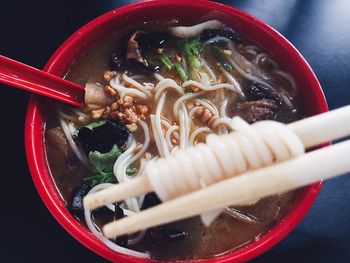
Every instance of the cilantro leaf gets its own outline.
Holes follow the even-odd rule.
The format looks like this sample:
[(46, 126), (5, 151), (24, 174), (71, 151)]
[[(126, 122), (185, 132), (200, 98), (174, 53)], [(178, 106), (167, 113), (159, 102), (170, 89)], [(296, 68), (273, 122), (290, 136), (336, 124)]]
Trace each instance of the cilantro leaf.
[(101, 153), (97, 151), (94, 151), (90, 152), (89, 157), (89, 163), (94, 172), (102, 174), (113, 172), (113, 166), (118, 157), (120, 156), (122, 152), (121, 151), (118, 147), (117, 145), (114, 145), (110, 151), (106, 153)]
[(115, 162), (122, 152), (115, 144), (110, 151), (106, 153), (102, 153), (95, 151), (90, 152), (89, 157), (89, 163), (94, 173), (94, 175), (90, 177), (84, 178), (85, 181), (89, 181), (92, 186), (102, 183), (116, 183), (116, 179), (113, 171), (113, 167)]

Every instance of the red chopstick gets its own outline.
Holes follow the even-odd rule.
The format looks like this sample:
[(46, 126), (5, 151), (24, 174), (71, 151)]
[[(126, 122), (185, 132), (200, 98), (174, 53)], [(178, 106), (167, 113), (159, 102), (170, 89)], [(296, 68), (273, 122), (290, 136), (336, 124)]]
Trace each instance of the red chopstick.
[(30, 92), (42, 95), (77, 107), (82, 107), (84, 100), (84, 87), (43, 71), (24, 64), (0, 55), (0, 82), (11, 86), (26, 90)]

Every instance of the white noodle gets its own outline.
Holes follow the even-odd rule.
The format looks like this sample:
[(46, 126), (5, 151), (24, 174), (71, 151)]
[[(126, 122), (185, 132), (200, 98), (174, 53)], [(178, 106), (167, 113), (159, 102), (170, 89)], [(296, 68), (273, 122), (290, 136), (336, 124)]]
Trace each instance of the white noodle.
[(279, 67), (277, 63), (272, 59), (268, 56), (269, 55), (265, 53), (261, 53), (259, 54), (255, 57), (254, 62), (257, 65), (259, 65), (260, 62), (264, 57), (269, 60), (270, 64), (271, 63), (274, 68), (278, 68)]
[(154, 84), (150, 82), (144, 82), (143, 84), (146, 89), (149, 90), (153, 90), (154, 88)]
[(164, 118), (161, 119), (161, 124), (165, 126), (166, 128), (170, 128), (172, 125), (169, 120), (168, 120)]
[(143, 121), (141, 120), (139, 120), (139, 123), (142, 127), (144, 131), (145, 140), (142, 147), (141, 148), (138, 153), (133, 156), (130, 161), (130, 163), (134, 163), (138, 158), (142, 156), (142, 155), (147, 149), (149, 145), (150, 141), (150, 137), (148, 125)]
[(69, 144), (73, 151), (76, 155), (79, 160), (86, 166), (90, 168), (88, 161), (88, 160), (85, 154), (76, 144), (72, 137), (72, 135), (70, 132), (70, 130), (66, 122), (61, 118), (59, 118), (60, 124), (64, 134), (65, 134), (66, 137)]
[(152, 131), (156, 146), (157, 146), (158, 154), (162, 157), (164, 157), (165, 156), (163, 150), (163, 148), (160, 141), (159, 134), (156, 127), (155, 120), (155, 116), (156, 115), (152, 114), (150, 115), (150, 119)]
[(153, 74), (154, 78), (155, 78), (159, 81), (160, 81), (165, 78), (158, 73), (155, 73)]
[(126, 95), (130, 95), (130, 96), (139, 98), (143, 99), (147, 99), (147, 95), (144, 93), (136, 89), (132, 88), (128, 88), (121, 85), (120, 85), (118, 77), (120, 76), (117, 76), (110, 80), (110, 86), (116, 90), (119, 94), (121, 98), (125, 97)]
[(186, 146), (186, 137), (185, 118), (184, 113), (182, 109), (180, 109), (179, 112), (179, 120), (180, 136), (180, 149), (184, 149)]
[[(149, 255), (146, 253), (144, 253), (125, 248), (118, 245), (106, 238), (101, 232), (97, 230), (92, 220), (91, 213), (90, 209), (85, 209), (84, 207), (84, 213), (85, 219), (87, 226), (92, 233), (102, 242), (109, 248), (114, 251), (123, 254), (129, 255), (134, 257), (143, 258), (149, 258)], [(112, 184), (101, 184), (92, 188), (88, 193), (88, 195), (92, 194), (98, 191), (106, 188), (112, 186)]]
[(163, 93), (160, 98), (156, 109), (156, 114), (154, 115), (150, 115), (152, 129), (157, 148), (160, 155), (162, 157), (168, 156), (170, 154), (166, 143), (161, 125), (161, 112), (163, 108), (166, 96), (166, 93)]
[[(226, 108), (227, 108), (228, 101), (225, 97), (225, 99), (223, 99), (221, 104), (220, 107), (220, 117), (223, 118), (227, 118)], [(226, 134), (228, 132), (226, 128), (224, 126), (220, 126), (219, 129), (219, 134)]]
[(184, 91), (182, 87), (177, 84), (174, 80), (167, 78), (166, 79), (162, 79), (162, 80), (158, 82), (154, 89), (156, 92), (154, 96), (155, 100), (158, 101), (161, 93), (170, 88), (174, 89), (176, 91), (181, 95), (185, 94), (184, 93)]
[(205, 22), (191, 26), (183, 26), (169, 27), (168, 30), (171, 34), (180, 38), (187, 38), (194, 37), (200, 34), (203, 30), (208, 29), (220, 29), (223, 25), (220, 21), (216, 20), (210, 20)]
[(227, 106), (228, 102), (228, 100), (226, 99), (224, 99), (221, 104), (220, 107), (220, 115), (221, 117), (225, 117), (227, 116), (226, 111)]
[(59, 116), (63, 119), (67, 121), (67, 120), (72, 121), (76, 120), (74, 119), (76, 118), (72, 116), (65, 113), (58, 107), (57, 108), (57, 112)]
[[(173, 143), (172, 145), (171, 137), (172, 133), (174, 133), (174, 137), (177, 139), (179, 139), (179, 136), (175, 131), (179, 130), (179, 126), (175, 125), (174, 125), (170, 127), (169, 127), (166, 133), (166, 134), (165, 138), (168, 145), (169, 149), (173, 148)], [(176, 135), (178, 136), (175, 136)]]
[[(134, 139), (131, 145), (125, 152), (120, 155), (114, 165), (113, 169), (114, 175), (116, 176), (118, 183), (122, 183), (131, 179), (126, 175), (126, 170), (128, 167), (132, 162), (131, 161), (135, 147), (136, 147), (136, 142)], [(127, 205), (128, 209), (134, 212), (139, 212), (140, 210), (137, 199), (135, 197), (131, 197), (124, 200)]]
[(160, 142), (163, 148), (164, 154), (165, 157), (169, 155), (169, 151), (167, 147), (166, 148), (166, 144), (163, 132), (161, 125), (161, 114), (165, 101), (166, 97), (166, 93), (164, 93), (162, 94), (156, 109), (155, 120), (156, 128), (158, 131)]
[(229, 61), (237, 71), (238, 72), (243, 76), (249, 80), (253, 82), (259, 83), (266, 86), (267, 87), (273, 90), (276, 90), (270, 84), (257, 77), (247, 73), (242, 69), (236, 63), (233, 59), (228, 56), (227, 57)]
[(219, 114), (218, 110), (217, 109), (213, 103), (211, 101), (203, 99), (196, 99), (196, 103), (197, 102), (209, 110), (214, 116), (218, 116)]
[(197, 136), (201, 133), (210, 133), (213, 131), (210, 128), (206, 127), (202, 127), (195, 129), (192, 133), (190, 137), (190, 141), (193, 146), (194, 142), (194, 141)]
[(217, 79), (215, 74), (212, 70), (211, 68), (206, 61), (206, 60), (202, 58), (201, 61), (203, 65), (203, 66), (210, 78), (211, 78), (213, 82), (217, 82)]
[(173, 112), (175, 117), (178, 117), (179, 109), (180, 104), (186, 101), (187, 100), (194, 98), (202, 94), (202, 93), (197, 92), (199, 93), (192, 93), (183, 95), (183, 96), (176, 100), (173, 106)]
[(139, 90), (145, 94), (146, 94), (147, 97), (151, 97), (152, 95), (148, 89), (146, 88), (141, 84), (133, 79), (129, 77), (124, 73), (122, 76), (122, 77), (125, 82)]
[(184, 115), (185, 131), (185, 138), (186, 146), (188, 145), (189, 141), (190, 132), (191, 122), (189, 118), (188, 113), (186, 107), (184, 103), (182, 103), (182, 110)]
[(192, 120), (193, 119), (193, 115), (195, 114), (197, 110), (201, 109), (201, 107), (199, 106), (195, 106), (197, 107), (194, 107), (190, 110), (189, 115), (189, 119)]
[(230, 82), (239, 92), (239, 94), (243, 95), (244, 96), (243, 92), (239, 83), (233, 76), (221, 67), (220, 68), (221, 72), (223, 73), (229, 83)]
[(227, 83), (220, 83), (212, 85), (208, 85), (204, 86), (204, 85), (196, 81), (192, 80), (187, 80), (189, 81), (185, 81), (182, 85), (183, 88), (185, 88), (189, 86), (194, 86), (202, 90), (207, 91), (211, 91), (219, 89), (228, 89), (238, 93), (240, 93), (242, 92), (232, 85)]

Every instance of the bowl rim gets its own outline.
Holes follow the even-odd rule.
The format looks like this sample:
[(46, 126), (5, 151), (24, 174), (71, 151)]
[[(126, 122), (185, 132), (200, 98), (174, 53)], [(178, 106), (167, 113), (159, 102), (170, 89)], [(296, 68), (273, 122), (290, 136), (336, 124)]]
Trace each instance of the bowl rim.
[[(44, 121), (41, 117), (39, 106), (43, 103), (44, 99), (36, 95), (32, 95), (28, 104), (25, 127), (25, 145), (28, 165), (35, 186), (41, 198), (46, 206), (54, 217), (62, 226), (68, 232), (81, 243), (88, 248), (108, 260), (124, 262), (149, 262), (153, 260), (135, 258), (112, 251), (104, 245), (86, 229), (81, 225), (71, 216), (66, 208), (59, 202), (57, 194), (52, 192), (52, 180), (46, 165), (42, 165), (46, 160), (42, 143), (44, 139), (43, 137)], [(254, 20), (255, 25), (266, 32), (270, 34), (282, 45), (287, 48), (293, 59), (298, 59), (304, 70), (307, 74), (306, 76), (312, 84), (312, 88), (316, 99), (319, 112), (329, 111), (323, 91), (314, 73), (309, 65), (296, 48), (278, 32), (270, 26), (251, 15), (245, 12), (226, 5), (204, 0), (188, 1), (190, 0), (149, 0), (149, 1), (134, 3), (110, 11), (96, 18), (84, 25), (69, 37), (53, 54), (45, 66), (44, 70), (51, 73), (56, 71), (66, 52), (71, 49), (83, 36), (92, 32), (97, 24), (106, 23), (115, 16), (119, 16), (129, 12), (129, 11), (144, 7), (154, 7), (168, 4), (177, 5), (202, 6), (233, 14), (241, 19), (248, 20)], [(258, 241), (253, 241), (246, 245), (232, 251), (227, 252), (214, 258), (197, 260), (185, 261), (190, 262), (245, 262), (263, 253), (275, 245), (290, 233), (306, 214), (313, 204), (322, 185), (322, 181), (303, 188), (303, 196), (292, 208), (293, 212), (288, 212), (281, 221), (268, 231), (262, 235)]]

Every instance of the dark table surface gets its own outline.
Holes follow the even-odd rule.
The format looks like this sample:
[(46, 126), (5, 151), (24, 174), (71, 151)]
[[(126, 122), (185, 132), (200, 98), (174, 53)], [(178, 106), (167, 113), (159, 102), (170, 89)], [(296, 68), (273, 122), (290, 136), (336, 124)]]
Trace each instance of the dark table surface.
[[(106, 261), (87, 249), (65, 232), (53, 218), (40, 199), (30, 177), (24, 153), (23, 132), (25, 113), (29, 97), (28, 93), (5, 86), (0, 84), (1, 148), (0, 199), (2, 203), (0, 219), (0, 239), (0, 262), (104, 262)], [(249, 12), (273, 26), (295, 45), (311, 65), (317, 76), (325, 92), (330, 108), (339, 107), (350, 103), (350, 0), (242, 0), (240, 1), (221, 1), (227, 4)], [(12, 0), (0, 2), (0, 25), (1, 31), (0, 54), (10, 57), (41, 69), (52, 53), (71, 33), (90, 20), (107, 11), (133, 1), (103, 0), (79, 0), (41, 1)], [(325, 183), (313, 207), (304, 219), (291, 234), (271, 250), (254, 260), (254, 262), (350, 262), (350, 179), (348, 175)]]

